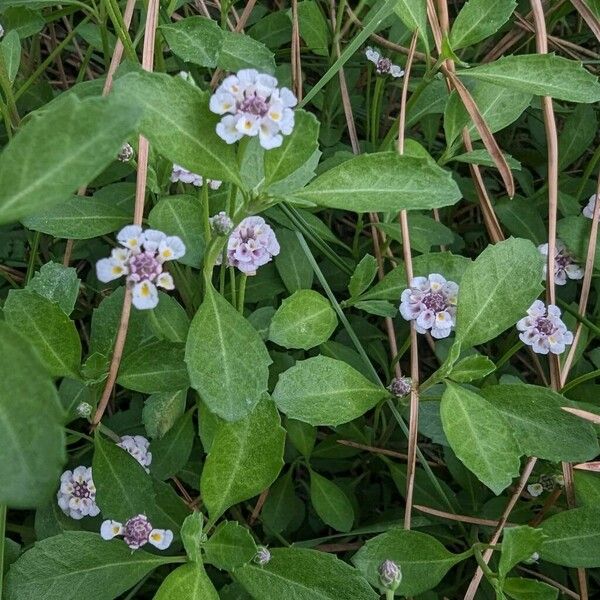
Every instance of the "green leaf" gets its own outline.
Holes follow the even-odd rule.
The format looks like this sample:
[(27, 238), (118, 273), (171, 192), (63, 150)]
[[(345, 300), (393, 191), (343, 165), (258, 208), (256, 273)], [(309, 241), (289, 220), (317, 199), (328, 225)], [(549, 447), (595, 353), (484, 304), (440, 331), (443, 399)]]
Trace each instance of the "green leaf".
[[(292, 133), (284, 138), (283, 144), (278, 148), (265, 152), (264, 159), (265, 186), (277, 181), (284, 179), (302, 167), (310, 158), (318, 148), (319, 123), (315, 116), (298, 108), (295, 112), (295, 124)], [(300, 2), (299, 7), (306, 2)]]
[(268, 377), (268, 368), (272, 361), (257, 331), (210, 285), (206, 291), (204, 302), (193, 319), (188, 336), (185, 358), (192, 386), (199, 392), (202, 399), (209, 409), (224, 419), (233, 421), (244, 418), (253, 408), (261, 397), (267, 391)]
[[(571, 216), (561, 219), (558, 223), (558, 232), (561, 239), (572, 253), (584, 263), (587, 254), (591, 228), (591, 220), (581, 216)], [(600, 239), (597, 239), (594, 263), (594, 269), (600, 269)]]
[(130, 518), (138, 514), (149, 514), (155, 505), (152, 480), (135, 458), (111, 440), (103, 438), (100, 434), (96, 434), (92, 467), (94, 482), (97, 489), (96, 500), (104, 518), (116, 520), (124, 523)]
[(206, 535), (204, 532), (204, 515), (199, 510), (186, 517), (181, 528), (181, 536), (183, 544), (189, 559), (193, 562), (202, 563), (202, 547), (206, 540)]
[(286, 474), (281, 477), (271, 486), (261, 514), (262, 519), (268, 530), (275, 533), (279, 533), (286, 529), (292, 520), (296, 510), (304, 512), (304, 503), (296, 496), (292, 476), (293, 469), (290, 469)]
[(142, 72), (133, 72), (116, 80), (114, 93), (125, 98), (128, 103), (142, 107), (144, 112), (140, 129), (148, 138), (153, 146), (169, 160), (205, 177), (231, 182), (241, 185), (233, 146), (227, 144), (217, 136), (215, 129), (220, 117), (212, 113), (208, 108), (209, 95), (178, 77), (172, 77), (165, 74)]
[(536, 529), (526, 526), (519, 526), (507, 528), (503, 532), (499, 570), (500, 578), (505, 578), (516, 565), (521, 562), (530, 559), (533, 554), (539, 551), (544, 538), (544, 532), (540, 529)]
[(482, 355), (475, 354), (466, 357), (455, 363), (448, 377), (455, 382), (465, 383), (483, 378), (494, 371), (496, 367), (492, 361), (487, 357)]
[(600, 510), (600, 478), (597, 474), (584, 471), (576, 470), (574, 473), (575, 487), (575, 491), (578, 504), (588, 507), (599, 508)]
[[(467, 164), (474, 164), (491, 167), (494, 167), (496, 163), (487, 150), (483, 149), (477, 149), (460, 155), (454, 156), (450, 160)], [(510, 169), (519, 171), (521, 168), (521, 164), (510, 155), (504, 154), (504, 157)]]
[(540, 96), (550, 96), (556, 99), (581, 103), (593, 103), (600, 100), (600, 86), (597, 82), (597, 78), (583, 68), (580, 62), (556, 56), (552, 54), (512, 55), (501, 58), (493, 62), (457, 72), (459, 76), (467, 76), (508, 88)]
[(190, 385), (184, 359), (184, 349), (182, 345), (163, 341), (159, 341), (146, 344), (127, 355), (122, 361), (117, 383), (128, 389), (149, 394), (186, 388)]
[(159, 303), (155, 308), (148, 312), (150, 326), (154, 333), (156, 338), (182, 344), (186, 342), (190, 324), (190, 320), (184, 308), (179, 304), (175, 298), (166, 293), (159, 291)]
[(392, 560), (401, 567), (402, 580), (395, 595), (410, 596), (420, 594), (436, 586), (452, 566), (463, 560), (464, 556), (460, 555), (455, 555), (446, 550), (444, 546), (433, 537), (419, 532), (394, 528), (367, 541), (365, 545), (353, 556), (352, 561), (357, 568), (370, 583), (376, 587), (380, 586), (378, 567), (386, 560)]
[(73, 311), (79, 292), (80, 282), (75, 268), (63, 266), (61, 263), (50, 262), (43, 265), (27, 286), (28, 289), (58, 305), (67, 316)]
[(314, 425), (337, 425), (354, 420), (372, 408), (381, 400), (388, 396), (388, 392), (383, 388), (372, 383), (345, 362), (322, 356), (317, 356), (297, 363), (279, 376), (278, 382), (273, 393), (273, 397), (280, 411), (292, 418)]
[(336, 314), (328, 300), (316, 291), (310, 290), (299, 290), (284, 300), (271, 320), (268, 339), (286, 348), (298, 348), (307, 350), (327, 341), (336, 328), (338, 323)]
[(395, 317), (398, 313), (398, 308), (389, 302), (378, 300), (371, 301), (359, 301), (354, 304), (356, 308), (364, 311), (370, 314), (386, 317)]
[[(418, 213), (413, 213), (410, 217), (408, 225), (411, 247), (420, 252), (426, 253), (430, 252), (432, 246), (450, 244), (454, 243), (454, 233), (447, 227), (434, 219)], [(402, 244), (403, 240), (399, 223), (390, 223), (380, 222), (376, 226), (382, 230), (390, 237)]]
[(511, 483), (513, 478), (519, 474), (520, 462), (520, 451), (509, 426), (500, 413), (482, 397), (475, 393), (449, 382), (441, 400), (440, 412), (444, 431), (449, 443), (459, 460), (487, 486), (498, 495)]
[(219, 600), (219, 595), (206, 572), (201, 562), (184, 564), (173, 571), (164, 579), (153, 600)]
[(67, 200), (76, 189), (87, 184), (115, 159), (123, 142), (133, 131), (139, 119), (139, 109), (115, 98), (90, 98), (80, 101), (73, 95), (68, 95), (57, 105), (31, 117), (19, 130), (18, 134), (6, 145), (0, 157), (0, 223), (12, 222), (62, 201)]
[(503, 591), (511, 598), (515, 600), (555, 600), (558, 598), (559, 590), (552, 586), (543, 582), (531, 579), (519, 578), (509, 578), (504, 581)]
[(192, 419), (192, 412), (188, 412), (177, 420), (171, 429), (161, 438), (153, 441), (150, 448), (152, 452), (153, 459), (150, 468), (152, 475), (160, 480), (165, 480), (177, 474), (185, 465), (189, 458), (194, 440), (195, 434)]
[(395, 5), (394, 10), (406, 27), (411, 31), (419, 30), (419, 35), (425, 48), (427, 53), (429, 53), (429, 43), (427, 35), (428, 29), (428, 22), (426, 0), (398, 0)]
[(15, 80), (19, 69), (21, 58), (21, 47), (20, 38), (18, 32), (14, 30), (9, 30), (0, 43), (0, 69), (2, 69), (12, 84)]
[(496, 202), (494, 208), (501, 222), (513, 236), (531, 240), (534, 244), (538, 245), (544, 242), (547, 238), (547, 232), (541, 215), (538, 209), (529, 200), (522, 197), (516, 196), (513, 200), (507, 199)]
[(97, 533), (74, 531), (52, 537), (38, 542), (12, 565), (6, 580), (5, 596), (6, 600), (30, 600), (34, 598), (42, 598), (46, 600), (80, 600), (84, 588), (86, 598), (90, 600), (111, 600), (119, 596), (150, 572), (159, 566), (173, 562), (173, 557), (153, 555), (141, 550), (134, 552), (121, 540), (104, 541)]
[(115, 203), (112, 199), (93, 196), (71, 196), (58, 204), (47, 208), (45, 207), (26, 217), (22, 222), (27, 228), (57, 237), (76, 239), (89, 239), (116, 231), (130, 223), (132, 219), (131, 214)]
[(271, 485), (278, 475), (283, 464), (283, 452), (285, 433), (280, 424), (280, 417), (271, 401), (265, 399), (256, 405), (253, 411), (241, 420), (232, 423), (228, 422), (222, 423), (216, 434), (202, 472), (201, 483), (201, 494), (212, 520), (217, 519), (225, 510), (237, 503), (255, 496)]
[(301, 246), (295, 233), (288, 229), (280, 228), (276, 228), (276, 235), (281, 247), (280, 254), (275, 257), (275, 266), (287, 290), (291, 293), (301, 289), (309, 289), (312, 287), (314, 272)]
[(462, 196), (449, 172), (437, 166), (432, 159), (398, 154), (394, 152), (378, 153), (360, 155), (332, 168), (320, 175), (306, 187), (292, 195), (322, 206), (360, 212), (384, 212), (417, 209), (437, 208), (455, 204)]
[(13, 508), (31, 508), (43, 505), (54, 494), (65, 459), (63, 424), (64, 417), (57, 392), (43, 365), (27, 340), (0, 320), (0, 438), (2, 442), (0, 452), (0, 503)]
[(46, 368), (54, 376), (68, 376), (77, 380), (81, 356), (81, 343), (75, 325), (58, 305), (34, 292), (26, 290), (11, 290), (8, 295), (3, 310), (6, 321), (25, 335), (34, 347)]
[(213, 68), (217, 66), (217, 61), (223, 42), (222, 31), (214, 20), (198, 16), (193, 16), (171, 23), (161, 25), (160, 30), (163, 34), (172, 52), (186, 62), (190, 62), (201, 66)]
[(142, 414), (142, 418), (148, 435), (152, 438), (161, 438), (170, 430), (179, 417), (183, 415), (185, 408), (187, 393), (187, 389), (171, 391), (153, 394), (146, 399)]
[(263, 44), (244, 34), (226, 31), (222, 31), (223, 40), (221, 52), (217, 61), (217, 66), (223, 70), (236, 72), (241, 69), (252, 68), (256, 69), (260, 72), (271, 74), (275, 73), (275, 64), (273, 53)]
[(454, 50), (473, 45), (497, 32), (509, 19), (517, 4), (514, 0), (501, 0), (494, 2), (488, 2), (488, 0), (469, 0), (461, 9), (452, 26), (450, 37), (450, 44)]
[(593, 134), (597, 127), (597, 122), (595, 110), (592, 106), (582, 104), (575, 107), (572, 112), (567, 118), (559, 137), (559, 146), (558, 150), (559, 162), (559, 169), (562, 170), (577, 160), (593, 143), (594, 139)]
[(511, 238), (505, 241), (487, 247), (474, 262), (467, 267), (460, 285), (457, 310), (456, 336), (464, 348), (480, 344), (492, 339), (522, 318), (543, 289), (541, 284), (543, 267), (541, 255), (531, 241), (517, 238)]
[(171, 235), (176, 235), (180, 237), (186, 246), (186, 254), (177, 261), (183, 264), (198, 268), (200, 267), (204, 251), (205, 242), (202, 225), (202, 221), (199, 217), (202, 213), (202, 205), (199, 198), (187, 195), (165, 196), (153, 207), (148, 216), (148, 221), (150, 226)]
[(555, 564), (570, 567), (593, 568), (600, 567), (600, 510), (596, 508), (584, 507), (561, 512), (543, 521), (542, 528), (547, 538), (542, 547), (540, 554), (542, 559)]
[(597, 437), (592, 424), (560, 409), (569, 402), (561, 395), (547, 388), (532, 385), (518, 384), (504, 384), (483, 387), (481, 394), (507, 421), (523, 454), (556, 462), (560, 461), (577, 462), (589, 460), (595, 457), (599, 451)]
[(257, 550), (256, 545), (248, 529), (233, 521), (225, 521), (220, 523), (208, 541), (204, 544), (205, 560), (209, 563), (222, 570), (231, 571), (249, 562), (255, 555)]
[(366, 254), (357, 265), (348, 285), (348, 289), (350, 293), (351, 297), (358, 296), (364, 292), (371, 284), (377, 273), (377, 261), (372, 255)]
[(252, 596), (256, 600), (271, 600), (275, 598), (292, 598), (296, 600), (377, 600), (377, 596), (363, 577), (354, 569), (333, 555), (318, 551), (291, 547), (271, 549), (271, 560), (262, 567), (250, 564), (235, 570), (235, 577)]
[[(310, 50), (315, 54), (322, 56), (329, 56), (329, 27), (317, 3), (313, 0), (303, 0), (297, 4), (298, 18), (299, 23), (300, 35)], [(291, 16), (291, 10), (289, 14)]]
[(287, 419), (285, 425), (289, 440), (300, 453), (307, 458), (310, 456), (314, 447), (317, 435), (317, 429), (309, 424), (293, 419)]
[(334, 483), (315, 472), (310, 470), (310, 494), (311, 502), (317, 514), (321, 520), (334, 529), (338, 531), (347, 532), (351, 530), (354, 520), (354, 511), (351, 503), (346, 494)]

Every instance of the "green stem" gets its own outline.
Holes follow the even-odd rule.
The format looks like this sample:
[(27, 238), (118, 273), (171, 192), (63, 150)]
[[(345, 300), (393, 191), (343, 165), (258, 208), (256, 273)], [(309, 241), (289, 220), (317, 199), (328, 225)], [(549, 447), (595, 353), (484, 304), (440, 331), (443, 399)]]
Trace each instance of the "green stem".
[(205, 180), (200, 191), (201, 200), (203, 207), (203, 223), (205, 240), (205, 244), (208, 245), (210, 238), (211, 240), (212, 235), (210, 223), (210, 211), (208, 190), (208, 186)]
[(0, 505), (0, 599), (2, 596), (3, 582), (4, 560), (5, 537), (7, 508), (6, 505)]
[(375, 146), (379, 137), (380, 115), (383, 97), (383, 93), (385, 84), (385, 78), (381, 76), (375, 76), (375, 86), (370, 109), (370, 115), (371, 125), (370, 129), (371, 135), (371, 141), (374, 147)]
[(389, 589), (387, 590), (386, 591), (386, 600), (394, 600), (395, 594), (395, 593), (393, 590)]
[(235, 268), (233, 267), (229, 267), (230, 279), (230, 284), (231, 304), (236, 307), (236, 281)]
[(587, 381), (600, 377), (600, 369), (598, 369), (582, 375), (574, 379), (569, 382), (562, 388), (561, 393), (563, 394), (570, 390)]
[(595, 168), (600, 160), (600, 146), (598, 146), (594, 152), (594, 153), (587, 165), (582, 176), (580, 183), (577, 190), (576, 197), (578, 202), (580, 200), (585, 186), (589, 178), (592, 174)]
[(41, 234), (38, 230), (34, 234), (33, 240), (30, 248), (30, 252), (26, 276), (26, 284), (28, 284), (33, 276), (35, 270), (35, 266), (39, 244)]
[(119, 38), (123, 45), (126, 54), (129, 59), (135, 63), (139, 62), (129, 33), (124, 21), (123, 16), (116, 0), (105, 0), (104, 4), (108, 15)]
[(496, 366), (496, 370), (498, 370), (507, 363), (512, 356), (524, 345), (522, 341), (518, 340), (510, 349), (506, 351), (502, 357), (497, 361)]
[(243, 273), (240, 278), (238, 297), (238, 311), (243, 315), (244, 310), (245, 294), (247, 278), (247, 274)]
[(10, 116), (12, 127), (15, 130), (19, 127), (20, 120), (12, 85), (2, 57), (0, 54), (0, 88), (4, 95), (9, 116)]
[(567, 312), (572, 315), (580, 322), (586, 326), (598, 336), (600, 336), (600, 328), (584, 316), (580, 315), (577, 309), (572, 308), (569, 304), (557, 297), (557, 303)]

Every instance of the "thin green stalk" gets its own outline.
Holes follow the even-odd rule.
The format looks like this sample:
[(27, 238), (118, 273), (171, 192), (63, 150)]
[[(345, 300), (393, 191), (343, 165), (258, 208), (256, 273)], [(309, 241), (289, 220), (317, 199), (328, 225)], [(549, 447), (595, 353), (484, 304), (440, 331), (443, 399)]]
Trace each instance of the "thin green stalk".
[(371, 123), (370, 127), (371, 137), (371, 143), (375, 146), (379, 138), (380, 120), (381, 110), (385, 85), (385, 78), (377, 75), (375, 78), (375, 86), (370, 108), (370, 119)]
[(231, 303), (235, 308), (236, 304), (236, 296), (237, 298), (236, 289), (236, 282), (235, 267), (229, 267), (230, 279), (230, 287)]
[(6, 521), (7, 509), (6, 505), (0, 505), (0, 598), (1, 600), (3, 587), (4, 555), (5, 541)]
[(600, 328), (588, 319), (585, 317), (580, 315), (577, 309), (572, 308), (569, 304), (557, 297), (557, 303), (567, 312), (572, 315), (580, 322), (586, 326), (598, 336), (600, 336)]
[(582, 176), (576, 194), (576, 198), (578, 202), (580, 200), (585, 186), (588, 180), (591, 176), (595, 168), (600, 160), (600, 146), (598, 146), (595, 151), (587, 165)]
[(3, 58), (0, 53), (0, 88), (4, 95), (9, 116), (14, 130), (18, 128), (20, 120), (13, 89)]
[(518, 340), (510, 349), (506, 351), (502, 357), (497, 361), (496, 366), (496, 370), (498, 370), (507, 363), (514, 354), (524, 345), (522, 341)]
[(28, 284), (33, 276), (35, 269), (35, 267), (39, 245), (40, 237), (41, 235), (39, 231), (35, 231), (34, 234), (32, 243), (30, 249), (30, 253), (28, 261), (28, 265), (26, 275), (26, 284)]
[(587, 381), (600, 377), (600, 369), (598, 369), (582, 375), (574, 379), (569, 382), (562, 388), (561, 393), (565, 393), (570, 390)]
[(386, 600), (394, 600), (395, 596), (395, 594), (394, 590), (389, 589), (387, 590), (386, 591)]
[(133, 45), (128, 29), (125, 24), (122, 13), (116, 0), (104, 0), (105, 7), (108, 15), (112, 23), (116, 33), (119, 39), (122, 43), (126, 54), (129, 59), (136, 63), (139, 61)]
[(91, 17), (88, 16), (79, 22), (53, 50), (25, 82), (14, 94), (14, 98), (15, 102), (25, 93), (38, 78), (57, 57), (72, 40), (78, 32), (80, 27), (89, 21)]
[(212, 236), (211, 228), (210, 223), (210, 210), (209, 201), (208, 186), (205, 180), (200, 191), (201, 200), (203, 208), (203, 226), (204, 230), (205, 244), (207, 245)]
[(238, 311), (243, 315), (244, 310), (245, 294), (247, 279), (247, 274), (243, 273), (240, 277), (239, 289), (238, 296)]

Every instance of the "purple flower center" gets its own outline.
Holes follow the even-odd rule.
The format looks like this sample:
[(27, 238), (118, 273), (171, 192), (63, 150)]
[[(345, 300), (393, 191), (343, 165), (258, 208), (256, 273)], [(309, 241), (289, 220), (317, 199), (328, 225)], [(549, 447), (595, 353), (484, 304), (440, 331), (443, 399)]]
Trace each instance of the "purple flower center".
[(377, 63), (377, 64), (376, 68), (379, 73), (389, 73), (391, 69), (392, 65), (391, 59), (387, 58), (380, 58)]
[(442, 293), (436, 292), (429, 292), (423, 297), (421, 301), (424, 306), (428, 309), (436, 313), (444, 311), (447, 307), (446, 297)]
[(140, 547), (146, 543), (152, 530), (152, 526), (144, 515), (138, 515), (130, 519), (125, 523), (124, 540), (130, 547)]
[(539, 317), (536, 322), (536, 327), (541, 334), (548, 336), (552, 335), (557, 329), (554, 323), (550, 319), (543, 317)]
[(133, 256), (130, 261), (130, 277), (136, 281), (148, 280), (152, 281), (155, 280), (162, 271), (162, 266), (155, 256), (155, 252), (143, 252)]
[(266, 99), (254, 93), (254, 94), (246, 98), (240, 103), (239, 108), (240, 112), (249, 113), (260, 117), (264, 117), (267, 113), (269, 108)]
[(555, 258), (555, 263), (556, 267), (560, 270), (564, 269), (569, 266), (572, 262), (571, 257), (567, 254), (563, 254), (561, 251)]
[(87, 482), (73, 482), (73, 489), (72, 496), (79, 498), (91, 498), (92, 495), (88, 487)]

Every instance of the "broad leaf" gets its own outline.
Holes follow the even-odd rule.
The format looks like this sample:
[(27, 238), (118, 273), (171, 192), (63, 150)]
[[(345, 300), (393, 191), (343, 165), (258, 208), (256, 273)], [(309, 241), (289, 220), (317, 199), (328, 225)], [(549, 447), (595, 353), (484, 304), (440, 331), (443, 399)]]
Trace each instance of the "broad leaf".
[(366, 290), (372, 282), (377, 273), (377, 261), (372, 255), (366, 254), (361, 260), (356, 267), (348, 285), (348, 289), (351, 296), (358, 296)]
[(275, 598), (292, 598), (299, 600), (376, 600), (378, 597), (363, 577), (353, 568), (333, 555), (318, 551), (291, 547), (293, 548), (271, 548), (271, 560), (264, 566), (249, 564), (235, 570), (235, 577), (252, 596), (256, 600), (271, 600)]
[(466, 270), (460, 284), (457, 314), (456, 336), (464, 348), (480, 344), (492, 339), (525, 316), (526, 312), (542, 290), (542, 275), (543, 261), (537, 248), (528, 240), (512, 238), (487, 247)]
[(214, 68), (217, 64), (217, 60), (222, 46), (222, 31), (214, 20), (198, 16), (193, 16), (171, 23), (161, 25), (160, 28), (172, 52), (184, 60), (201, 66)]
[(192, 412), (188, 412), (177, 420), (173, 427), (169, 429), (163, 437), (153, 441), (150, 447), (153, 458), (150, 468), (152, 475), (158, 479), (165, 480), (177, 474), (186, 464), (190, 456), (195, 435), (194, 426), (192, 420)]
[(592, 106), (586, 105), (578, 105), (568, 117), (565, 122), (559, 137), (559, 146), (558, 150), (559, 160), (559, 169), (562, 170), (569, 165), (576, 161), (593, 143), (594, 137), (592, 137), (593, 133), (597, 128), (597, 122), (595, 110)]
[(152, 438), (161, 438), (168, 432), (177, 420), (184, 413), (187, 393), (187, 389), (157, 393), (150, 396), (146, 399), (142, 415), (143, 421), (148, 435)]
[(337, 317), (329, 301), (315, 290), (299, 290), (284, 300), (272, 318), (269, 331), (269, 339), (274, 342), (286, 348), (299, 348), (307, 350), (328, 340), (331, 335), (337, 327)]
[(515, 0), (500, 0), (493, 2), (486, 0), (469, 0), (461, 9), (453, 24), (450, 36), (450, 44), (454, 50), (470, 46), (495, 33), (510, 17), (516, 6)]
[(539, 551), (544, 538), (544, 532), (540, 529), (536, 529), (526, 526), (509, 527), (504, 530), (502, 538), (501, 554), (499, 566), (499, 574), (501, 578), (506, 577), (513, 567), (520, 562), (530, 559), (534, 553)]
[(222, 31), (223, 40), (220, 54), (216, 65), (223, 70), (236, 72), (241, 69), (254, 68), (260, 72), (272, 74), (275, 72), (275, 63), (272, 52), (263, 44), (244, 34), (226, 31)]
[(474, 354), (462, 359), (453, 365), (452, 369), (448, 377), (456, 382), (464, 383), (480, 379), (493, 372), (496, 368), (494, 364), (488, 357), (482, 355)]
[[(150, 514), (154, 504), (154, 495), (152, 480), (135, 458), (125, 450), (116, 445), (114, 441), (103, 438), (100, 434), (96, 434), (95, 439), (94, 456), (92, 466), (94, 483), (97, 489), (96, 500), (104, 518), (116, 520), (124, 523), (130, 518), (138, 514)], [(157, 522), (154, 527), (161, 527)]]
[(464, 555), (455, 555), (446, 550), (444, 546), (433, 537), (419, 532), (395, 528), (371, 539), (353, 556), (352, 561), (357, 568), (370, 583), (376, 587), (380, 586), (378, 568), (386, 560), (392, 560), (401, 567), (402, 580), (395, 595), (410, 596), (420, 594), (436, 586), (452, 566), (464, 559)]
[(354, 520), (354, 511), (351, 502), (343, 491), (334, 483), (315, 472), (311, 470), (310, 475), (310, 494), (311, 502), (317, 514), (326, 524), (338, 531), (347, 532), (351, 530)]
[(0, 503), (15, 508), (30, 508), (42, 505), (53, 495), (58, 485), (61, 468), (65, 461), (64, 436), (62, 427), (64, 416), (56, 390), (49, 375), (28, 341), (5, 323), (0, 321), (0, 437), (2, 441), (0, 452)]
[(198, 391), (203, 401), (212, 412), (227, 420), (234, 421), (242, 418), (248, 414), (267, 390), (268, 376), (268, 368), (272, 361), (257, 331), (222, 296), (209, 286), (206, 291), (204, 302), (193, 319), (188, 336), (185, 358), (192, 386)]
[(76, 269), (72, 267), (66, 267), (59, 263), (49, 262), (42, 266), (27, 286), (27, 288), (35, 292), (39, 295), (57, 304), (66, 315), (70, 315), (74, 308), (79, 293), (80, 281), (77, 275)]
[(256, 545), (249, 530), (238, 523), (233, 521), (223, 521), (215, 530), (207, 542), (203, 546), (205, 554), (205, 561), (220, 569), (230, 571), (247, 563), (255, 556), (257, 550)]
[(406, 27), (411, 31), (418, 30), (422, 42), (427, 52), (429, 51), (428, 30), (428, 21), (426, 0), (398, 0), (394, 8), (395, 12), (400, 18)]
[(460, 199), (461, 195), (449, 172), (441, 168), (430, 158), (402, 155), (392, 152), (385, 152), (358, 156), (324, 172), (303, 189), (293, 195), (322, 206), (360, 212), (397, 212), (401, 210), (437, 208), (454, 204)]
[(600, 567), (600, 509), (585, 507), (560, 512), (542, 522), (543, 533), (548, 537), (542, 546), (540, 554), (542, 559), (555, 564), (571, 567), (594, 568)]
[(87, 184), (115, 159), (123, 142), (133, 131), (139, 119), (139, 110), (134, 106), (115, 98), (104, 99), (90, 98), (80, 101), (73, 95), (68, 95), (57, 105), (31, 117), (0, 155), (0, 223), (12, 222), (69, 198), (77, 188)]
[(564, 397), (545, 387), (520, 384), (503, 384), (484, 387), (480, 393), (506, 420), (514, 434), (515, 439), (523, 454), (556, 462), (560, 461), (577, 462), (589, 460), (595, 457), (599, 451), (597, 437), (592, 424), (560, 409), (569, 403)]
[(134, 72), (123, 76), (115, 82), (115, 93), (125, 98), (131, 104), (140, 106), (144, 110), (141, 126), (143, 132), (160, 153), (170, 160), (204, 177), (240, 183), (234, 149), (218, 137), (215, 130), (216, 125), (220, 118), (209, 110), (208, 104), (209, 100), (208, 94), (189, 84), (180, 77), (172, 77), (165, 74), (142, 72)]
[(291, 468), (287, 473), (279, 478), (271, 487), (263, 508), (261, 515), (264, 524), (268, 530), (275, 533), (279, 533), (288, 527), (297, 514), (304, 515), (304, 503), (298, 497), (295, 492)]
[(278, 228), (276, 231), (276, 235), (281, 247), (280, 254), (275, 257), (275, 266), (287, 290), (292, 293), (300, 289), (310, 289), (312, 285), (314, 273), (312, 267), (305, 254), (301, 246), (295, 233), (288, 229)]
[(508, 597), (517, 600), (556, 600), (560, 591), (555, 587), (540, 581), (532, 579), (528, 579), (515, 577), (506, 579), (502, 590)]
[(38, 542), (12, 565), (6, 580), (5, 595), (6, 600), (29, 600), (36, 598), (47, 600), (81, 600), (81, 589), (85, 589), (85, 597), (90, 600), (111, 600), (121, 595), (143, 577), (157, 567), (174, 562), (173, 557), (153, 555), (141, 550), (134, 552), (121, 540), (104, 541), (98, 534), (80, 531), (68, 532)]
[(458, 458), (471, 471), (487, 486), (498, 495), (511, 483), (513, 478), (519, 474), (520, 463), (519, 458), (521, 453), (508, 424), (500, 413), (482, 397), (475, 393), (448, 381), (447, 388), (442, 397), (440, 409), (443, 428), (449, 443)]
[[(329, 56), (329, 28), (324, 16), (315, 0), (302, 0), (297, 6), (300, 35), (307, 45), (310, 50), (315, 54), (322, 56)], [(291, 10), (288, 15), (292, 18)]]
[(28, 338), (40, 357), (47, 370), (54, 376), (68, 376), (77, 380), (81, 356), (81, 343), (75, 325), (62, 310), (59, 305), (44, 297), (32, 291), (26, 290), (11, 290), (8, 295), (3, 310), (6, 321), (16, 329), (20, 330)]
[(466, 70), (458, 71), (458, 75), (470, 77), (519, 91), (541, 96), (550, 96), (559, 100), (583, 103), (593, 103), (600, 100), (600, 85), (597, 78), (583, 68), (580, 62), (570, 60), (550, 54), (509, 55), (490, 63), (485, 64)]
[(170, 573), (163, 581), (153, 599), (154, 600), (172, 600), (176, 598), (178, 600), (219, 600), (219, 595), (206, 572), (202, 563), (189, 563), (181, 566)]
[(279, 409), (289, 417), (315, 425), (337, 425), (351, 421), (367, 412), (389, 394), (385, 389), (372, 383), (347, 363), (323, 356), (319, 356), (298, 362), (291, 368), (281, 374), (272, 396)]
[(258, 494), (268, 487), (277, 477), (283, 464), (283, 452), (285, 433), (280, 424), (280, 418), (274, 405), (270, 400), (264, 399), (243, 419), (233, 423), (227, 422), (221, 424), (216, 434), (202, 472), (201, 483), (201, 492), (203, 500), (212, 519), (216, 519), (231, 506)]

